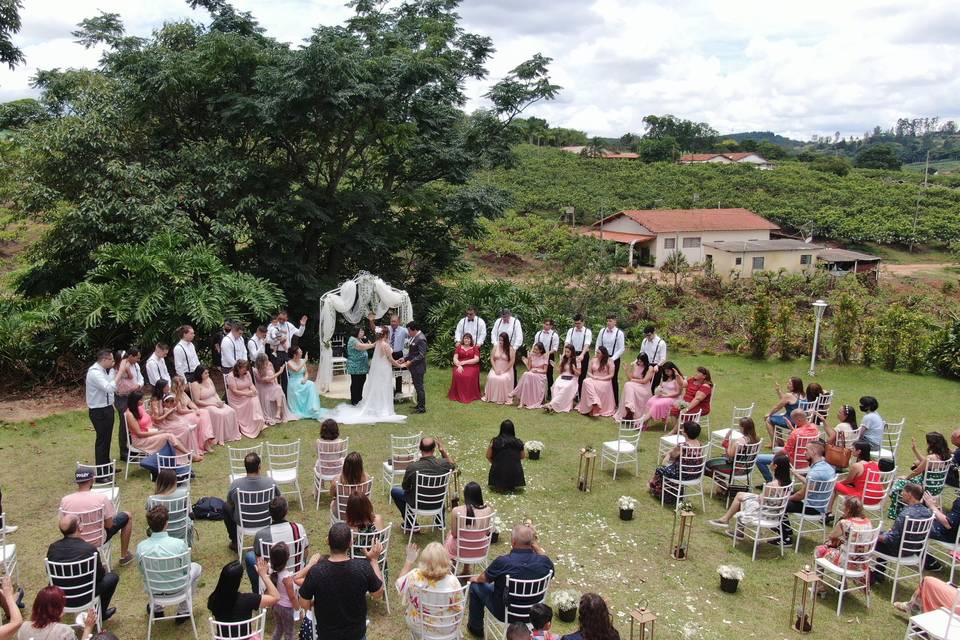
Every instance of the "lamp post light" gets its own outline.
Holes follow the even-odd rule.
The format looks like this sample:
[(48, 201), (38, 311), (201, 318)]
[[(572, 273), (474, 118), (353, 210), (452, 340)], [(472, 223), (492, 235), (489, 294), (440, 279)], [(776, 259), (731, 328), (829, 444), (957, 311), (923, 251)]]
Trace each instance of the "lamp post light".
[(821, 299), (817, 299), (813, 304), (815, 312), (815, 331), (812, 351), (811, 356), (810, 368), (808, 373), (811, 377), (815, 376), (815, 370), (818, 347), (820, 324), (825, 310), (828, 305), (828, 303)]

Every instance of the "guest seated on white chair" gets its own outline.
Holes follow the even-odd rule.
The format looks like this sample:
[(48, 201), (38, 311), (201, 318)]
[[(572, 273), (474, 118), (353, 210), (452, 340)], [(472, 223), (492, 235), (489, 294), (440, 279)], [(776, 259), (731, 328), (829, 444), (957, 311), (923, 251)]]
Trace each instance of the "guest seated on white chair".
[(369, 480), (369, 476), (365, 471), (362, 457), (360, 453), (355, 451), (347, 454), (344, 460), (340, 477), (331, 481), (330, 486), (330, 496), (337, 497), (337, 484), (352, 485), (360, 485), (365, 483)]
[[(166, 468), (157, 472), (157, 477), (153, 494), (148, 497), (146, 503), (146, 508), (148, 511), (159, 503), (158, 498), (189, 498), (189, 491), (186, 487), (178, 485), (177, 478), (177, 474), (174, 469)], [(188, 530), (187, 539), (192, 541), (193, 537), (193, 520), (188, 517), (187, 522)]]
[[(39, 591), (33, 603), (31, 621), (24, 624), (20, 629), (16, 636), (18, 640), (76, 640), (76, 636), (72, 627), (61, 622), (66, 603), (65, 594), (58, 586), (46, 586)], [(87, 638), (93, 633), (97, 620), (95, 612), (91, 610), (85, 615), (83, 630), (81, 638)], [(0, 639), (14, 638), (13, 634), (5, 635), (4, 628), (0, 628)], [(10, 588), (9, 577), (4, 576), (3, 581), (4, 589)], [(15, 612), (19, 619), (19, 610), (15, 605), (8, 614)], [(11, 617), (11, 622), (3, 627), (9, 627), (13, 621)]]
[(826, 440), (828, 444), (837, 444), (838, 437), (842, 438), (842, 442), (850, 449), (853, 443), (857, 440), (856, 436), (859, 431), (855, 409), (851, 405), (843, 404), (838, 408), (837, 418), (838, 422), (835, 426), (831, 426), (828, 420), (824, 420), (822, 424), (826, 435)]
[[(897, 557), (900, 552), (901, 540), (904, 534), (904, 528), (907, 519), (923, 520), (931, 517), (932, 512), (923, 502), (923, 489), (918, 484), (908, 484), (903, 487), (901, 498), (904, 505), (890, 530), (880, 534), (877, 542), (876, 551), (885, 555)], [(884, 578), (881, 570), (872, 574), (877, 581), (882, 582)], [(883, 561), (878, 559), (876, 564), (883, 565)]]
[(490, 517), (494, 510), (484, 503), (481, 486), (476, 482), (469, 482), (464, 487), (463, 493), (464, 503), (453, 508), (450, 517), (450, 529), (445, 544), (446, 551), (452, 556), (457, 552), (458, 520), (464, 515), (467, 519), (467, 527), (481, 529), (488, 526)]
[[(168, 509), (161, 505), (153, 506), (147, 513), (146, 518), (150, 533), (151, 534), (137, 545), (137, 557), (139, 562), (145, 557), (175, 557), (187, 552), (189, 548), (184, 540), (169, 536), (166, 531), (168, 520)], [(189, 569), (191, 588), (196, 591), (197, 584), (202, 572), (201, 566), (196, 562), (191, 562)], [(187, 614), (187, 603), (183, 602), (178, 607), (177, 615)], [(163, 617), (162, 609), (154, 612), (154, 617)], [(144, 566), (141, 564), (141, 573)]]
[[(97, 549), (80, 537), (80, 522), (78, 517), (73, 514), (60, 517), (59, 526), (62, 538), (49, 546), (47, 550), (46, 559), (56, 563), (72, 563), (88, 560), (95, 555), (96, 575), (95, 594), (100, 597), (101, 619), (104, 623), (116, 613), (116, 609), (110, 606), (111, 601), (119, 582), (119, 577), (115, 572), (106, 572)], [(69, 597), (65, 606), (72, 607), (83, 606), (84, 602), (70, 602)]]
[(619, 640), (619, 633), (612, 623), (612, 617), (605, 600), (600, 595), (593, 593), (586, 593), (581, 596), (578, 609), (579, 615), (579, 626), (576, 632), (562, 636), (561, 640)]
[(78, 466), (75, 473), (75, 479), (77, 486), (77, 491), (63, 497), (59, 507), (61, 512), (81, 513), (101, 508), (103, 516), (104, 543), (108, 541), (117, 533), (121, 533), (121, 555), (120, 563), (123, 567), (134, 559), (129, 550), (129, 546), (132, 530), (132, 522), (129, 512), (117, 512), (114, 503), (106, 493), (92, 491), (94, 480), (94, 471), (92, 467)]
[(384, 530), (385, 522), (382, 516), (376, 513), (372, 503), (368, 496), (354, 491), (347, 499), (345, 515), (345, 522), (355, 533), (372, 533)]
[[(796, 377), (791, 377), (788, 382), (788, 387), (786, 392), (781, 391), (780, 383), (775, 384), (775, 391), (778, 397), (778, 402), (765, 417), (766, 426), (770, 439), (770, 447), (774, 448), (779, 445), (777, 434), (777, 429), (784, 430), (791, 430), (796, 426), (791, 420), (793, 411), (799, 407), (799, 402), (804, 396), (804, 392), (802, 380)], [(781, 409), (784, 413), (778, 413)]]
[[(860, 440), (852, 444), (856, 456), (849, 464), (846, 477), (836, 485), (834, 498), (841, 495), (846, 496), (855, 496), (865, 503), (872, 506), (879, 502), (881, 498), (873, 498), (868, 502), (864, 500), (865, 492), (867, 487), (866, 482), (868, 473), (879, 471), (878, 463), (871, 459), (871, 448), (870, 443), (864, 440)], [(880, 493), (882, 485), (873, 484), (870, 488), (872, 494)]]
[(936, 611), (942, 608), (949, 610), (957, 597), (957, 588), (950, 584), (938, 578), (927, 576), (922, 578), (919, 586), (909, 601), (899, 602), (894, 602), (893, 606), (898, 610), (909, 615)]
[(732, 472), (736, 454), (740, 444), (755, 444), (759, 441), (753, 419), (749, 417), (739, 418), (738, 425), (738, 430), (730, 430), (722, 445), (725, 455), (721, 457), (710, 459), (705, 463), (705, 474), (711, 476), (716, 472), (730, 476)]
[[(915, 458), (915, 462), (908, 474), (899, 478), (892, 487), (889, 500), (888, 515), (889, 519), (896, 519), (904, 503), (900, 499), (905, 486), (912, 483), (923, 486), (928, 462), (932, 461), (939, 462), (951, 460), (951, 455), (945, 438), (939, 432), (928, 432), (925, 437), (927, 446), (925, 453), (921, 453), (917, 448), (915, 440), (911, 439), (911, 448)], [(939, 495), (943, 488), (942, 484), (935, 489), (930, 491), (935, 495)]]
[(224, 521), (230, 541), (229, 548), (233, 551), (237, 551), (237, 532), (238, 516), (235, 512), (237, 501), (237, 494), (238, 490), (254, 492), (272, 489), (275, 497), (282, 495), (274, 480), (261, 474), (261, 458), (256, 452), (249, 452), (244, 458), (244, 464), (246, 475), (235, 480), (229, 487), (226, 500), (227, 506), (224, 513)]
[[(849, 496), (844, 500), (842, 517), (836, 523), (834, 527), (827, 537), (825, 544), (819, 545), (814, 550), (815, 559), (825, 558), (832, 564), (842, 568), (844, 551), (851, 529), (856, 528), (872, 528), (872, 522), (865, 514), (861, 500), (854, 496)], [(845, 568), (849, 571), (864, 571), (867, 567), (848, 564)]]
[(288, 505), (286, 498), (281, 495), (273, 498), (270, 503), (269, 507), (272, 524), (258, 531), (254, 538), (253, 549), (245, 553), (244, 558), (247, 574), (254, 592), (259, 591), (259, 578), (256, 568), (256, 559), (261, 556), (263, 544), (272, 545), (278, 542), (283, 542), (287, 544), (290, 554), (294, 553), (296, 544), (302, 544), (302, 558), (306, 553), (309, 545), (306, 529), (302, 524), (287, 521)]
[(279, 593), (277, 588), (269, 578), (269, 564), (265, 558), (259, 558), (256, 563), (256, 570), (260, 583), (264, 588), (264, 593), (241, 593), (240, 588), (244, 575), (243, 567), (239, 561), (232, 561), (222, 568), (217, 584), (207, 600), (207, 608), (217, 622), (240, 622), (251, 619), (258, 610), (272, 607), (279, 601)]
[[(456, 592), (461, 587), (459, 579), (451, 573), (452, 566), (450, 556), (439, 542), (430, 542), (420, 554), (418, 562), (418, 547), (414, 542), (407, 545), (405, 563), (395, 584), (406, 611), (405, 619), (412, 638), (419, 637), (421, 629), (420, 615), (423, 615), (422, 628), (433, 637), (447, 637), (454, 630), (444, 627), (438, 627), (436, 622), (453, 613), (462, 611), (466, 604)], [(417, 599), (420, 595), (420, 590), (430, 590), (452, 592), (446, 607), (440, 607), (420, 599), (422, 611), (417, 610)]]
[[(736, 494), (727, 511), (722, 517), (708, 521), (710, 525), (726, 530), (736, 514), (741, 512), (745, 514), (754, 512), (759, 508), (758, 495), (745, 491)], [(771, 463), (773, 478), (763, 486), (762, 495), (769, 495), (769, 489), (793, 486), (793, 480), (789, 458), (783, 453), (775, 455)], [(732, 536), (734, 532), (728, 531), (728, 535)]]
[[(698, 439), (701, 431), (700, 425), (692, 421), (687, 421), (682, 424), (680, 428), (684, 436), (684, 441), (669, 451), (665, 456), (660, 467), (656, 468), (653, 477), (648, 484), (651, 495), (659, 499), (663, 489), (663, 479), (680, 480), (680, 461), (685, 450), (692, 447), (697, 448), (702, 446)], [(681, 480), (688, 480), (691, 478), (684, 478)]]
[[(821, 442), (810, 442), (806, 448), (806, 458), (808, 466), (805, 476), (797, 475), (798, 480), (803, 481), (805, 477), (806, 483), (790, 496), (788, 500), (785, 516), (782, 523), (781, 532), (783, 539), (783, 544), (789, 546), (792, 542), (792, 531), (789, 514), (796, 513), (802, 513), (806, 515), (823, 515), (826, 511), (828, 496), (821, 491), (821, 495), (807, 495), (807, 484), (813, 482), (822, 482), (836, 479), (836, 470), (824, 459), (825, 447)], [(804, 499), (812, 500), (818, 504), (822, 497), (824, 508), (816, 510), (811, 506), (804, 507)], [(828, 514), (828, 518), (832, 520), (832, 515)]]
[(547, 391), (547, 380), (546, 376), (549, 360), (542, 343), (533, 344), (530, 356), (522, 358), (524, 363), (528, 370), (521, 375), (518, 385), (510, 393), (510, 399), (519, 398), (519, 408), (538, 409), (542, 407)]

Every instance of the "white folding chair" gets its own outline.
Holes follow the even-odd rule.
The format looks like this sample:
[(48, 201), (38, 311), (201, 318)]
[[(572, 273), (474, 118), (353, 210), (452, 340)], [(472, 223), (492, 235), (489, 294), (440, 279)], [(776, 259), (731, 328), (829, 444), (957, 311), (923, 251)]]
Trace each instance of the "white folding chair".
[(94, 483), (91, 490), (96, 493), (102, 494), (110, 500), (118, 511), (120, 506), (120, 490), (116, 483), (116, 460), (112, 460), (108, 463), (99, 465), (86, 463), (77, 461), (76, 465), (79, 467), (84, 467), (92, 469), (94, 473)]
[(633, 420), (622, 420), (618, 427), (617, 440), (602, 442), (600, 467), (603, 471), (605, 460), (613, 463), (613, 478), (615, 481), (618, 468), (621, 464), (627, 466), (631, 464), (634, 466), (634, 473), (637, 477), (639, 473), (638, 451), (641, 432), (639, 421)]
[[(195, 621), (193, 615), (193, 600), (191, 574), (191, 554), (189, 550), (177, 556), (159, 557), (141, 556), (139, 560), (149, 604), (147, 640), (151, 639), (153, 619), (162, 619), (166, 620), (184, 618), (190, 619), (194, 637), (198, 637)], [(162, 617), (158, 617), (157, 612), (173, 606), (177, 606), (176, 612), (164, 611)], [(180, 605), (185, 605), (185, 611), (180, 611)]]
[[(459, 575), (460, 566), (487, 567), (488, 559), (494, 527), (493, 520), (496, 515), (495, 512), (481, 518), (469, 518), (465, 513), (457, 516), (457, 536), (455, 540), (455, 551), (451, 559), (454, 565), (454, 574)], [(468, 576), (478, 575), (479, 571), (471, 571)]]
[(171, 456), (161, 455), (157, 456), (158, 471), (169, 469), (175, 473), (178, 487), (190, 490), (192, 473), (192, 454), (179, 454)]
[[(799, 518), (799, 523), (795, 535), (796, 541), (795, 552), (799, 552), (800, 539), (804, 533), (810, 533), (821, 532), (821, 543), (825, 541), (826, 531), (826, 518), (829, 513), (829, 506), (832, 499), (837, 480), (835, 476), (833, 479), (817, 481), (807, 480), (803, 503), (803, 509), (800, 513), (796, 514)], [(816, 514), (809, 514), (808, 510), (816, 511)], [(785, 518), (790, 518), (792, 514), (786, 514)]]
[(679, 428), (686, 422), (691, 421), (700, 424), (701, 418), (701, 411), (690, 413), (680, 412), (678, 419), (678, 433), (661, 437), (659, 444), (659, 455), (661, 456), (686, 440)]
[(960, 606), (960, 590), (956, 590), (950, 609), (944, 607), (910, 617), (905, 636), (905, 640), (960, 640), (960, 615), (957, 610)]
[(349, 444), (349, 438), (345, 438), (331, 441), (319, 439), (316, 441), (317, 453), (317, 460), (314, 470), (314, 487), (316, 495), (316, 508), (319, 509), (320, 498), (324, 488), (324, 483), (328, 483), (339, 478), (342, 472), (344, 461), (346, 457)]
[(347, 359), (345, 353), (345, 339), (343, 334), (335, 334), (331, 339), (331, 350), (333, 354), (330, 359), (332, 364), (332, 375), (346, 375), (346, 365)]
[[(306, 544), (307, 538), (298, 538), (288, 545), (289, 556), (285, 568), (293, 573), (300, 571), (306, 564), (305, 552), (307, 548)], [(257, 551), (257, 556), (269, 559), (271, 549), (276, 542), (268, 542), (260, 539), (260, 547)], [(263, 585), (261, 585), (261, 594), (263, 591)]]
[(946, 541), (930, 538), (928, 542), (927, 553), (943, 564), (949, 565), (950, 569), (948, 582), (954, 583), (954, 575), (958, 561), (956, 555), (960, 548), (960, 527), (956, 527), (952, 533), (950, 541)]
[(868, 470), (865, 481), (863, 497), (863, 507), (865, 512), (871, 520), (876, 519), (878, 523), (882, 522), (886, 504), (893, 484), (896, 479), (896, 468), (890, 471)]
[(759, 543), (778, 540), (781, 558), (783, 555), (784, 547), (780, 529), (787, 505), (788, 499), (792, 492), (792, 486), (785, 487), (765, 487), (762, 494), (758, 497), (760, 507), (753, 513), (737, 512), (734, 529), (733, 546), (742, 538), (753, 541), (752, 561), (755, 561)]
[(756, 403), (752, 403), (747, 407), (733, 407), (731, 422), (729, 427), (712, 431), (710, 437), (710, 443), (713, 448), (719, 449), (723, 454), (723, 448), (722, 443), (729, 436), (740, 435), (739, 428), (739, 420), (745, 417), (751, 417)]
[(193, 522), (190, 516), (190, 495), (181, 496), (154, 496), (148, 500), (148, 509), (153, 506), (164, 506), (168, 512), (168, 521), (166, 530), (169, 536), (181, 539), (192, 547), (193, 539)]
[(391, 435), (390, 458), (383, 463), (382, 470), (387, 496), (393, 487), (398, 485), (405, 473), (406, 466), (420, 458), (419, 443), (422, 437), (422, 432), (405, 436)]
[(139, 462), (146, 458), (149, 454), (133, 445), (130, 434), (124, 419), (124, 424), (120, 425), (123, 431), (127, 446), (127, 454), (125, 462), (125, 480), (128, 479), (131, 465)]
[[(282, 495), (296, 495), (302, 512), (303, 508), (302, 496), (298, 478), (298, 472), (300, 456), (300, 439), (293, 442), (284, 444), (278, 444), (266, 443), (268, 468), (267, 475), (272, 478), (281, 489)], [(293, 485), (293, 491), (282, 491), (282, 485)]]
[(806, 472), (809, 466), (806, 456), (806, 449), (808, 444), (818, 439), (819, 435), (804, 436), (798, 435), (796, 439), (796, 445), (794, 449), (793, 454), (789, 456), (792, 470), (802, 474)]
[(899, 422), (884, 422), (880, 451), (877, 459), (889, 459), (895, 461), (905, 425), (906, 418), (902, 418)]
[(679, 460), (679, 474), (677, 479), (662, 477), (661, 505), (665, 505), (665, 496), (670, 495), (674, 497), (678, 509), (681, 499), (700, 495), (703, 510), (705, 510), (705, 502), (703, 484), (703, 478), (707, 453), (710, 445), (690, 446), (684, 445)]
[(55, 562), (45, 559), (45, 563), (49, 585), (59, 587), (64, 593), (68, 604), (62, 611), (66, 614), (74, 614), (85, 613), (92, 607), (96, 607), (97, 615), (96, 627), (99, 631), (102, 627), (102, 611), (100, 605), (100, 597), (96, 594), (97, 566), (97, 557), (95, 553), (88, 558), (73, 562)]
[[(16, 543), (8, 543), (6, 539), (7, 533), (5, 527), (0, 527), (0, 562), (2, 562), (3, 574), (9, 577), (14, 584), (19, 586), (19, 569), (17, 557)], [(5, 513), (0, 513), (0, 520), (6, 523), (6, 517)]]
[(237, 447), (227, 446), (230, 472), (228, 478), (228, 483), (231, 484), (238, 479), (246, 476), (246, 471), (244, 461), (245, 456), (250, 453), (255, 453), (263, 459), (263, 443), (258, 444), (250, 447)]
[(712, 480), (711, 497), (713, 497), (717, 487), (726, 492), (726, 502), (728, 506), (731, 498), (731, 489), (737, 489), (750, 490), (750, 477), (755, 467), (757, 458), (762, 444), (762, 440), (751, 444), (742, 439), (736, 449), (734, 459), (729, 473), (716, 470), (712, 473)]
[(888, 579), (892, 580), (891, 603), (895, 601), (895, 595), (900, 581), (911, 578), (921, 578), (926, 554), (927, 543), (933, 520), (933, 516), (922, 519), (906, 518), (902, 533), (898, 552), (896, 556), (885, 554), (879, 551), (875, 552), (873, 570)]
[[(365, 553), (372, 548), (378, 540), (382, 546), (378, 561), (378, 565), (382, 575), (386, 575), (385, 573), (386, 567), (392, 528), (392, 523), (381, 530), (366, 533), (354, 532), (352, 534), (351, 556), (354, 558), (365, 558)], [(389, 589), (385, 584), (384, 593), (384, 599), (388, 615), (390, 613), (389, 596)]]
[(498, 620), (490, 613), (484, 616), (484, 625), (485, 637), (487, 632), (495, 638), (502, 640), (505, 638), (507, 627), (512, 623), (525, 623), (529, 621), (529, 612), (532, 606), (543, 602), (553, 574), (552, 569), (547, 575), (540, 579), (524, 580), (513, 578), (509, 574), (505, 576), (505, 584), (506, 598), (503, 621)]
[(243, 551), (247, 548), (243, 542), (247, 536), (255, 537), (256, 533), (272, 524), (272, 520), (269, 510), (269, 504), (276, 494), (276, 490), (272, 488), (256, 491), (236, 490), (236, 509), (235, 513), (237, 534), (237, 545), (239, 560), (243, 562)]
[(412, 640), (460, 640), (462, 636), (461, 625), (468, 605), (467, 594), (470, 585), (468, 583), (459, 588), (448, 590), (412, 587), (410, 600), (416, 610), (415, 621), (415, 629), (410, 629)]
[(348, 484), (338, 483), (336, 486), (336, 495), (330, 505), (330, 514), (331, 526), (339, 522), (344, 522), (346, 519), (346, 510), (349, 497), (354, 493), (358, 493), (370, 497), (372, 490), (372, 486), (373, 478), (369, 478), (367, 481), (359, 484)]
[(428, 524), (420, 525), (421, 528), (440, 528), (442, 541), (444, 539), (446, 498), (449, 484), (453, 472), (449, 471), (443, 474), (435, 475), (418, 472), (414, 474), (414, 482), (415, 492), (413, 498), (414, 505), (406, 501), (404, 516), (404, 527), (409, 526), (409, 544), (417, 527), (420, 518), (429, 518)]
[(816, 424), (822, 425), (827, 420), (834, 396), (834, 391), (830, 390), (823, 393), (818, 397), (815, 410), (816, 418)]
[(805, 398), (800, 398), (798, 402), (798, 409), (802, 410), (804, 413), (808, 422), (815, 424), (817, 404), (818, 400), (808, 400)]
[(219, 622), (210, 617), (208, 619), (210, 631), (213, 640), (249, 640), (255, 638), (262, 640), (264, 636), (265, 621), (267, 610), (262, 608), (257, 615), (250, 619), (239, 622)]
[(870, 605), (869, 568), (880, 531), (879, 523), (875, 528), (853, 526), (849, 531), (847, 539), (843, 546), (840, 564), (834, 564), (826, 558), (817, 558), (815, 565), (817, 574), (822, 584), (838, 593), (837, 616), (841, 613), (843, 599), (846, 594), (862, 590), (865, 594), (867, 609)]
[(952, 465), (952, 460), (927, 460), (923, 478), (923, 488), (925, 492), (929, 492), (938, 502), (946, 483), (947, 476)]
[(104, 565), (109, 572), (112, 553), (112, 541), (107, 539), (104, 524), (103, 507), (98, 507), (92, 510), (76, 512), (60, 509), (60, 515), (72, 515), (77, 517), (79, 521), (79, 534), (82, 539), (99, 550)]

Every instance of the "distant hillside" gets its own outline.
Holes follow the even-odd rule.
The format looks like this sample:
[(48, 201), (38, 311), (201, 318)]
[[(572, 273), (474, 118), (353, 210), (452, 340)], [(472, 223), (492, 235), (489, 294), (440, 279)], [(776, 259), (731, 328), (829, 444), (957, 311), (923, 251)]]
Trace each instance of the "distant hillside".
[(803, 147), (806, 143), (785, 137), (770, 131), (754, 131), (752, 132), (745, 132), (725, 134), (718, 136), (720, 140), (726, 140), (730, 139), (739, 142), (744, 140), (751, 139), (758, 142), (765, 141), (784, 147), (786, 149), (798, 148)]
[[(607, 213), (623, 208), (745, 207), (789, 229), (802, 229), (821, 237), (853, 242), (902, 243), (910, 242), (919, 186), (923, 176), (912, 173), (854, 169), (845, 177), (812, 169), (808, 163), (781, 161), (773, 171), (762, 171), (742, 165), (681, 165), (669, 163), (645, 164), (637, 161), (588, 159), (557, 150), (523, 145), (517, 148), (519, 161), (516, 167), (480, 173), (476, 180), (512, 192), (518, 212), (544, 211), (557, 212), (561, 207), (574, 206), (581, 222), (592, 223), (601, 210)], [(921, 198), (916, 240), (921, 243), (960, 242), (960, 191), (935, 177)]]

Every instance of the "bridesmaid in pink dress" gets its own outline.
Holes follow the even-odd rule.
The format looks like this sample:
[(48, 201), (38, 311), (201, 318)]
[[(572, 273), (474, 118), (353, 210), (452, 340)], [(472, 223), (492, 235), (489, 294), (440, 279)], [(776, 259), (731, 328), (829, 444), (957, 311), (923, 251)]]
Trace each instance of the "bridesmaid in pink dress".
[(548, 360), (544, 347), (541, 343), (536, 343), (532, 348), (531, 356), (524, 359), (524, 363), (528, 370), (523, 373), (516, 388), (511, 392), (511, 402), (514, 397), (519, 397), (519, 407), (524, 408), (537, 409), (542, 408), (546, 393), (546, 375)]
[(597, 350), (596, 355), (590, 362), (587, 378), (584, 380), (578, 409), (580, 413), (584, 415), (609, 417), (613, 416), (617, 409), (610, 382), (613, 377), (614, 368), (609, 359), (609, 354), (605, 346), (600, 346)]
[(287, 401), (281, 386), (277, 381), (278, 377), (286, 370), (286, 363), (282, 366), (279, 372), (275, 371), (266, 354), (261, 352), (256, 359), (254, 373), (257, 382), (256, 388), (263, 413), (265, 417), (265, 421), (268, 426), (287, 421), (292, 419), (287, 410)]
[(124, 414), (125, 424), (130, 436), (130, 443), (138, 449), (148, 454), (156, 453), (162, 450), (168, 445), (178, 454), (186, 454), (191, 452), (173, 434), (161, 431), (154, 427), (151, 416), (145, 406), (141, 392), (131, 392), (127, 408)]
[(175, 398), (170, 392), (170, 384), (166, 381), (159, 381), (153, 387), (150, 406), (150, 412), (153, 424), (158, 430), (173, 434), (186, 447), (194, 453), (194, 461), (202, 461), (203, 457), (194, 422), (193, 424), (177, 414)]
[(654, 395), (647, 401), (645, 413), (638, 419), (645, 424), (649, 420), (666, 421), (672, 409), (679, 398), (682, 390), (680, 381), (682, 376), (674, 364), (668, 361), (662, 365), (662, 379)]
[(502, 332), (498, 338), (498, 345), (494, 347), (491, 353), (491, 368), (486, 381), (482, 401), (500, 404), (512, 404), (511, 393), (513, 389), (513, 368), (515, 360), (515, 353), (510, 344), (510, 339), (508, 334)]
[(175, 375), (172, 382), (172, 390), (175, 400), (177, 414), (190, 423), (196, 424), (197, 441), (201, 443), (203, 451), (208, 452), (213, 450), (216, 443), (209, 412), (201, 408), (192, 401), (187, 393), (187, 385), (185, 379), (179, 375)]
[(551, 392), (551, 400), (546, 407), (549, 412), (569, 412), (573, 407), (578, 388), (578, 379), (581, 372), (577, 366), (578, 360), (573, 345), (568, 343), (564, 345), (563, 353), (558, 370), (558, 376), (553, 385)]
[(621, 405), (614, 417), (617, 420), (632, 420), (645, 411), (648, 401), (652, 395), (651, 384), (657, 370), (657, 366), (651, 366), (648, 357), (645, 353), (641, 353), (633, 364), (629, 379), (625, 384), (620, 397)]
[(257, 438), (266, 426), (264, 416), (256, 390), (249, 371), (249, 363), (245, 360), (239, 360), (225, 377), (228, 402), (235, 409), (240, 432), (245, 436), (251, 438)]
[(206, 410), (210, 418), (214, 437), (216, 444), (222, 445), (226, 442), (240, 441), (241, 436), (237, 422), (236, 413), (233, 408), (225, 404), (218, 394), (206, 367), (201, 365), (194, 371), (194, 382), (190, 383), (191, 394), (194, 401), (200, 408)]

